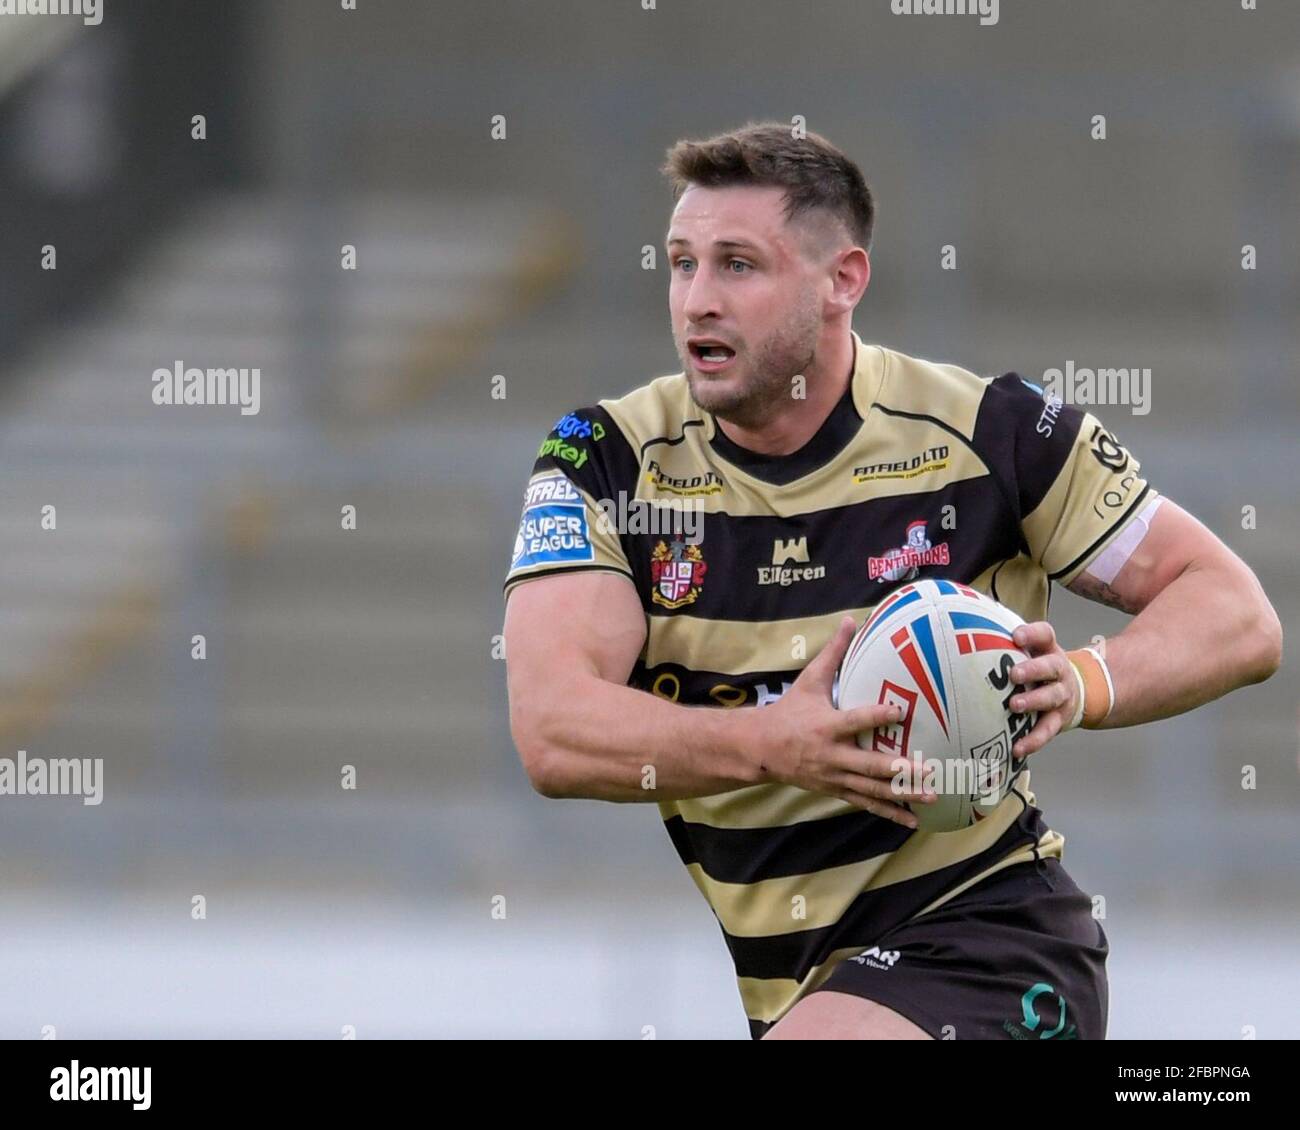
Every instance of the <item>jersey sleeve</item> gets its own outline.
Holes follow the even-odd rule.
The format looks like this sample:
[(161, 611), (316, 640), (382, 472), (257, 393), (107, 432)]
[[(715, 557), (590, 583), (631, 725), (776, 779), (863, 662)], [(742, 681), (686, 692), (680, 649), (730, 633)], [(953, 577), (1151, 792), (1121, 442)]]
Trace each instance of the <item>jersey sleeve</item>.
[(620, 490), (633, 495), (638, 461), (621, 429), (600, 406), (573, 411), (560, 418), (540, 446), (525, 492), (520, 520), (504, 588), (506, 599), (518, 584), (539, 577), (586, 570), (607, 570), (634, 577), (614, 521)]
[(1063, 403), (1060, 398), (1011, 372), (990, 382), (977, 415), (975, 446), (1004, 484), (1010, 506), (1016, 511), (1027, 554), (1055, 581), (1067, 586), (1120, 535), (1155, 493), (1140, 473), (1140, 463), (1093, 414)]

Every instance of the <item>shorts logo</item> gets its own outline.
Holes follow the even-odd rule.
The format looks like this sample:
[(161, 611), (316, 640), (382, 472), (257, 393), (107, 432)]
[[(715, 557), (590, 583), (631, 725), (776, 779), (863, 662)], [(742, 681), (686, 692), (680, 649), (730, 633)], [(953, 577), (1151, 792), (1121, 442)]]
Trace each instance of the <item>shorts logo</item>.
[(911, 580), (916, 577), (919, 568), (932, 565), (948, 565), (950, 561), (949, 544), (945, 541), (934, 547), (927, 536), (927, 522), (923, 520), (914, 520), (907, 525), (905, 544), (900, 548), (890, 549), (881, 557), (868, 556), (868, 577), (881, 583)]
[[(1078, 1039), (1076, 1024), (1070, 1023), (1067, 1029), (1067, 1006), (1063, 996), (1058, 994), (1051, 984), (1039, 982), (1030, 987), (1021, 997), (1022, 1020), (1018, 1026), (1009, 1020), (1004, 1022), (1003, 1029), (1014, 1038), (1023, 1040), (1034, 1038), (1024, 1032), (1037, 1033), (1037, 1039)], [(1054, 1027), (1048, 1028), (1052, 1009), (1050, 998), (1055, 995), (1058, 1018)], [(1037, 999), (1046, 994), (1049, 999), (1039, 1004)], [(1038, 1012), (1041, 1006), (1043, 1013)]]
[(892, 969), (902, 956), (898, 950), (882, 950), (877, 946), (873, 946), (861, 954), (850, 957), (848, 960), (877, 969), (885, 970)]
[(687, 544), (683, 538), (675, 538), (669, 543), (660, 540), (653, 550), (651, 560), (652, 602), (670, 609), (676, 609), (695, 602), (699, 595), (708, 568), (698, 544)]
[(546, 564), (560, 564), (594, 561), (594, 549), (589, 536), (586, 507), (580, 494), (571, 482), (561, 474), (537, 475), (528, 484), (519, 529), (515, 540), (511, 570)]

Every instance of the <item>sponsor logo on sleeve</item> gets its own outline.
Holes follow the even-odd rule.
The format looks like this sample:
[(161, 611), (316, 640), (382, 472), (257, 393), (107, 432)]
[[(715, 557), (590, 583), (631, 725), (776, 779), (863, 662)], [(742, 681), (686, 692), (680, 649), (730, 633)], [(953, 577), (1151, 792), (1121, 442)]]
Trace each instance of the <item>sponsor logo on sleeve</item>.
[(1129, 454), (1115, 437), (1099, 425), (1095, 425), (1090, 436), (1091, 451), (1095, 459), (1105, 468), (1117, 474), (1126, 470), (1129, 464)]
[(1129, 503), (1138, 480), (1137, 473), (1139, 465), (1113, 435), (1097, 424), (1089, 437), (1090, 452), (1101, 466), (1112, 473), (1112, 477), (1105, 480), (1098, 498), (1092, 505), (1093, 513), (1100, 519), (1107, 521), (1114, 519), (1120, 510)]
[(1045, 403), (1035, 427), (1036, 434), (1050, 438), (1058, 421), (1061, 410), (1064, 405), (1063, 400), (1049, 392), (1040, 391)]
[(540, 445), (538, 457), (550, 456), (572, 464), (577, 470), (585, 465), (590, 455), (586, 441), (597, 442), (604, 438), (605, 430), (602, 424), (597, 421), (590, 421), (572, 412), (558, 419), (552, 430), (552, 434)]
[(559, 438), (568, 440), (575, 439), (589, 439), (596, 441), (603, 439), (605, 432), (603, 425), (598, 422), (590, 421), (573, 413), (568, 413), (557, 421), (552, 430)]
[(545, 440), (541, 445), (538, 452), (538, 457), (551, 456), (574, 465), (575, 469), (580, 469), (587, 461), (589, 457), (588, 449), (567, 442), (562, 439), (553, 437)]
[(511, 566), (512, 570), (547, 564), (563, 564), (594, 561), (594, 548), (590, 540), (586, 507), (582, 496), (573, 484), (562, 474), (536, 475), (528, 484)]

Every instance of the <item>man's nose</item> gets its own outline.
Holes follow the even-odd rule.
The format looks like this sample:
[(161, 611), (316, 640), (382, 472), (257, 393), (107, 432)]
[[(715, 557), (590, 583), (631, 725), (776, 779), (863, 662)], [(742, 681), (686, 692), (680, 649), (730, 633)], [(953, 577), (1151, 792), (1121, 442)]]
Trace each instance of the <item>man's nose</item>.
[(707, 272), (698, 269), (689, 282), (683, 304), (683, 313), (688, 323), (701, 324), (710, 319), (718, 317), (721, 312), (720, 302), (716, 282)]

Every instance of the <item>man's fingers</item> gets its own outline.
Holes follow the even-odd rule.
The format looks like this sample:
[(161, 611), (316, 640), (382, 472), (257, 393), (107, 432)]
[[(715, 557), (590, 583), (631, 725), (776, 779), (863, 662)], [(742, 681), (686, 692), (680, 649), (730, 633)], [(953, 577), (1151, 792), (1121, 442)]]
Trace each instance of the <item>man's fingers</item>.
[(1038, 621), (1018, 626), (1011, 635), (1017, 645), (1031, 654), (1036, 654), (1050, 649), (1055, 646), (1056, 639), (1054, 630), (1049, 622), (1043, 621)]
[(1013, 756), (1018, 760), (1036, 752), (1059, 733), (1062, 724), (1060, 713), (1054, 711), (1042, 715), (1031, 732), (1013, 745)]
[(1025, 693), (1013, 696), (1010, 702), (1011, 709), (1020, 715), (1034, 712), (1043, 713), (1059, 709), (1067, 703), (1070, 697), (1070, 689), (1062, 680), (1044, 684)]
[(923, 795), (924, 774), (920, 766), (902, 757), (854, 749), (828, 762), (829, 766), (841, 774), (833, 783), (848, 787), (859, 787), (864, 791), (883, 798), (917, 799)]
[(1018, 713), (1043, 712), (1059, 709), (1069, 701), (1073, 688), (1068, 678), (1068, 660), (1059, 651), (1054, 653), (1018, 663), (1011, 671), (1012, 678), (1019, 684), (1028, 684), (1029, 689), (1012, 697), (1009, 706)]
[(1011, 671), (1011, 677), (1018, 684), (1044, 683), (1060, 680), (1065, 673), (1062, 666), (1062, 658), (1056, 653), (1023, 661), (1014, 666)]
[(885, 800), (867, 797), (851, 789), (843, 789), (839, 797), (853, 806), (894, 822), (913, 830), (917, 827), (916, 817), (904, 807)]
[(901, 708), (893, 704), (878, 704), (841, 710), (836, 724), (838, 735), (852, 737), (862, 733), (866, 733), (901, 720)]

